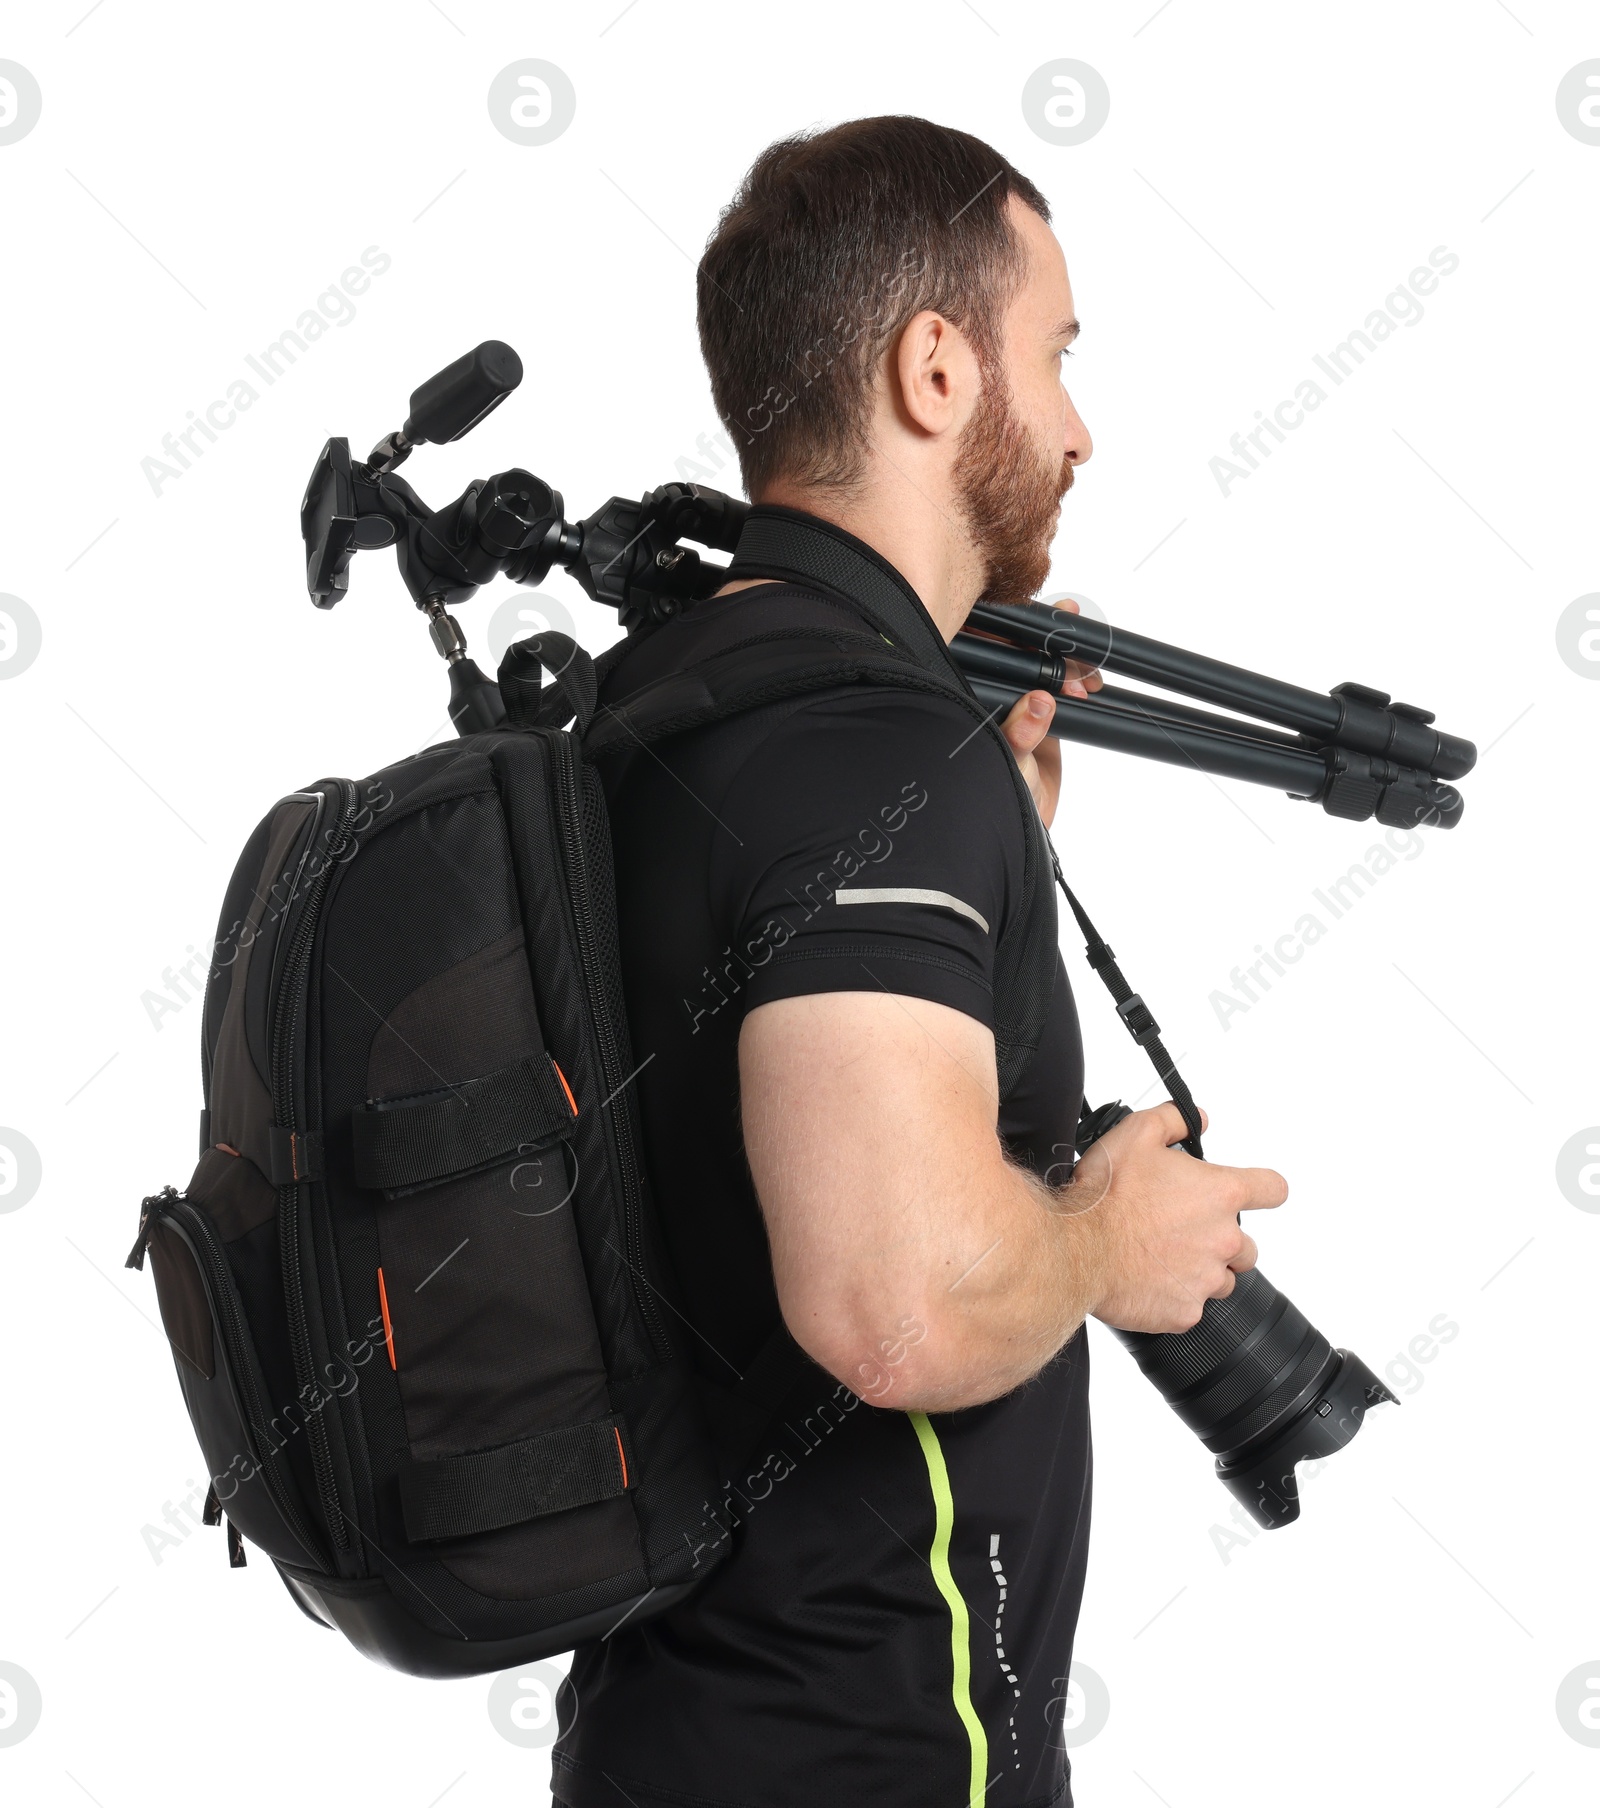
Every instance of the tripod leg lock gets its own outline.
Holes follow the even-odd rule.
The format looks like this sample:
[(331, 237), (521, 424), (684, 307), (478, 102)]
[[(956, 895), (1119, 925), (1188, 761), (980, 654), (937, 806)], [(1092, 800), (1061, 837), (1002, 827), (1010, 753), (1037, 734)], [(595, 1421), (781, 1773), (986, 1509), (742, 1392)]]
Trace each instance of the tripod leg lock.
[(1462, 799), (1454, 787), (1433, 779), (1429, 774), (1336, 746), (1322, 751), (1329, 775), (1319, 799), (1326, 814), (1359, 822), (1375, 818), (1386, 825), (1410, 829), (1425, 826), (1454, 827), (1462, 814)]

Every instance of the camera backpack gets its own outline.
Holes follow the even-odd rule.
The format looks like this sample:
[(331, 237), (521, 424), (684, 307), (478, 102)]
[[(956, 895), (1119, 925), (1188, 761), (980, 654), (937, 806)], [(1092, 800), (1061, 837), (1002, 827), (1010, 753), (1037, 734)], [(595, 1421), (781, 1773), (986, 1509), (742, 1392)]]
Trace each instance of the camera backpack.
[(599, 1636), (649, 1597), (655, 1610), (683, 1595), (707, 1560), (687, 1539), (717, 1481), (670, 1318), (634, 1131), (603, 799), (569, 734), (535, 730), (481, 735), (429, 749), (359, 784), (330, 779), (279, 800), (249, 840), (225, 895), (204, 1010), (202, 1152), (187, 1189), (146, 1199), (131, 1266), (149, 1259), (182, 1390), (211, 1475), (206, 1518), (227, 1517), (233, 1562), (249, 1540), (274, 1561), (298, 1604), (382, 1662), (428, 1676), (490, 1671)]
[[(507, 720), (393, 764), (362, 783), (329, 778), (278, 800), (245, 845), (222, 905), (204, 1005), (200, 1155), (187, 1186), (146, 1197), (129, 1267), (150, 1265), (182, 1392), (210, 1474), (204, 1517), (226, 1525), (231, 1561), (244, 1563), (246, 1540), (272, 1560), (300, 1608), (380, 1662), (423, 1676), (479, 1674), (568, 1649), (671, 1607), (725, 1558), (733, 1543), (718, 1503), (743, 1452), (802, 1379), (822, 1397), (835, 1386), (779, 1328), (734, 1389), (695, 1380), (661, 1249), (635, 1123), (633, 1069), (616, 942), (609, 830), (597, 756), (775, 700), (867, 680), (964, 693), (959, 681), (928, 673), (839, 602), (794, 600), (776, 614), (753, 601), (707, 637), (688, 629), (655, 677), (649, 648), (624, 705), (595, 719), (596, 666), (563, 634), (536, 635), (512, 647), (499, 673)], [(1054, 960), (1054, 907), (1029, 944)], [(603, 672), (655, 636), (647, 632), (603, 657)]]

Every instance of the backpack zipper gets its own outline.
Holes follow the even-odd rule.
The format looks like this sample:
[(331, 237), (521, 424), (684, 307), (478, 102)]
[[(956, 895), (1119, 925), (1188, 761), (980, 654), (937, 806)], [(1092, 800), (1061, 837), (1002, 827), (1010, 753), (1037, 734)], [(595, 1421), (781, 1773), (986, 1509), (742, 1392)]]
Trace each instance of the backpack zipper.
[(600, 1051), (603, 1084), (621, 1122), (609, 1121), (607, 1127), (621, 1177), (626, 1255), (634, 1299), (657, 1357), (672, 1354), (666, 1326), (646, 1277), (640, 1182), (631, 1132), (631, 1110), (623, 1089), (632, 1076), (624, 1073), (612, 1021), (612, 1008), (621, 1008), (621, 1001), (612, 999), (598, 958), (590, 899), (587, 859), (583, 840), (578, 755), (569, 734), (554, 730), (550, 738), (555, 742), (561, 827), (580, 959)]
[(157, 1223), (170, 1219), (205, 1268), (207, 1286), (223, 1336), (228, 1366), (243, 1409), (246, 1427), (257, 1443), (256, 1456), (267, 1491), (284, 1522), (315, 1565), (324, 1566), (323, 1547), (306, 1522), (295, 1500), (296, 1487), (282, 1472), (282, 1447), (273, 1448), (266, 1428), (271, 1424), (256, 1386), (250, 1350), (227, 1261), (202, 1214), (183, 1196), (170, 1187), (145, 1201), (136, 1243), (126, 1265), (142, 1268), (149, 1240)]
[[(308, 884), (279, 977), (271, 1042), (273, 1120), (280, 1127), (297, 1133), (302, 1129), (296, 1107), (302, 1076), (297, 1058), (301, 1017), (308, 990), (311, 950), (320, 908), (355, 812), (355, 786), (342, 778), (338, 783), (342, 807), (321, 867)], [(305, 1257), (301, 1246), (297, 1182), (279, 1186), (279, 1230), (290, 1341), (297, 1384), (303, 1391), (317, 1387), (306, 1300)], [(349, 1541), (326, 1424), (320, 1411), (307, 1416), (306, 1424), (319, 1500), (331, 1540), (339, 1551), (348, 1551)]]

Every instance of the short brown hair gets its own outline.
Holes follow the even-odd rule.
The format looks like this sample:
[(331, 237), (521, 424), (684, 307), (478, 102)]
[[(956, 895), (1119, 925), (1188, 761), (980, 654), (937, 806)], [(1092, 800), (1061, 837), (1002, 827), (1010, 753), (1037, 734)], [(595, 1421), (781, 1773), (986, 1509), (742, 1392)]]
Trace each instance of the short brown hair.
[(971, 135), (912, 116), (881, 116), (787, 138), (767, 147), (752, 165), (706, 246), (697, 271), (698, 329), (715, 405), (735, 444), (747, 493), (753, 497), (779, 476), (845, 491), (859, 478), (879, 361), (907, 322), (925, 308), (939, 311), (970, 337), (987, 370), (997, 356), (1001, 317), (1024, 272), (1024, 252), (1005, 214), (1013, 194), (1048, 222), (1051, 210), (1039, 190), (993, 148)]

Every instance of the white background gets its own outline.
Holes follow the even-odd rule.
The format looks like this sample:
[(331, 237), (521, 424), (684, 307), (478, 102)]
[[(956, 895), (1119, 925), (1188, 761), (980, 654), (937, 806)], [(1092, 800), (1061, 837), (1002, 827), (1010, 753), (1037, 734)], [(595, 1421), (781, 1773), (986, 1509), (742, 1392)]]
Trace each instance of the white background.
[[(322, 439), (348, 433), (358, 454), (402, 418), (409, 389), (480, 338), (514, 342), (528, 380), (467, 443), (416, 455), (406, 473), (436, 503), (473, 475), (525, 462), (564, 491), (573, 515), (669, 479), (716, 423), (693, 332), (693, 260), (752, 155), (780, 132), (863, 114), (913, 111), (984, 136), (1039, 182), (1054, 206), (1085, 331), (1068, 377), (1097, 449), (1065, 507), (1052, 584), (1088, 594), (1114, 622), (1319, 688), (1353, 677), (1426, 705), (1484, 750), (1459, 831), (1431, 834), (1225, 1029), (1210, 998), (1380, 837), (1265, 791), (1071, 749), (1057, 845), (1214, 1120), (1209, 1153), (1285, 1171), (1293, 1199), (1260, 1233), (1266, 1273), (1405, 1393), (1309, 1485), (1300, 1525), (1243, 1542), (1203, 1451), (1096, 1326), (1097, 1486), (1092, 1564), (1076, 1653), (1110, 1691), (1109, 1724), (1073, 1754), (1081, 1808), (1440, 1801), (1466, 1808), (1593, 1802), (1600, 1758), (1557, 1720), (1561, 1680), (1597, 1659), (1593, 1307), (1600, 1218), (1562, 1196), (1557, 1152), (1600, 1118), (1594, 1066), (1595, 728), (1600, 688), (1559, 658), (1556, 621), (1596, 574), (1596, 221), (1600, 152), (1561, 127), (1556, 84), (1600, 49), (1600, 15), (1574, 0), (1296, 6), (928, 0), (920, 6), (517, 6), (453, 0), (233, 9), (78, 0), (8, 8), (0, 55), (31, 70), (44, 96), (38, 127), (0, 150), (3, 347), (0, 585), (42, 621), (43, 653), (0, 690), (5, 915), (0, 1120), (39, 1148), (42, 1186), (0, 1221), (0, 1656), (37, 1680), (44, 1717), (0, 1756), (0, 1793), (19, 1804), (380, 1801), (390, 1808), (545, 1802), (549, 1754), (509, 1743), (486, 1712), (489, 1678), (447, 1685), (387, 1674), (297, 1614), (263, 1558), (234, 1574), (211, 1530), (152, 1555), (145, 1531), (201, 1472), (147, 1277), (122, 1270), (141, 1194), (188, 1177), (199, 1097), (196, 1005), (151, 1020), (144, 996), (207, 942), (237, 849), (278, 794), (328, 773), (363, 774), (445, 733), (443, 672), (385, 554), (365, 555), (331, 616), (306, 602), (296, 508)], [(373, 245), (393, 267), (186, 472), (156, 493), (140, 468)], [(1209, 466), (1441, 246), (1460, 266), (1252, 475), (1223, 494)], [(1021, 114), (1027, 76), (1060, 56), (1088, 61), (1110, 85), (1110, 121), (1083, 145), (1046, 144)], [(556, 62), (578, 94), (572, 128), (542, 147), (510, 143), (485, 105), (494, 75), (525, 56)], [(1141, 1094), (1148, 1078), (1071, 945), (1096, 1097)], [(550, 581), (595, 650), (617, 629), (561, 577)], [(1409, 1369), (1405, 1352), (1441, 1314), (1458, 1332)], [(499, 585), (459, 612), (470, 636), (509, 588)]]

